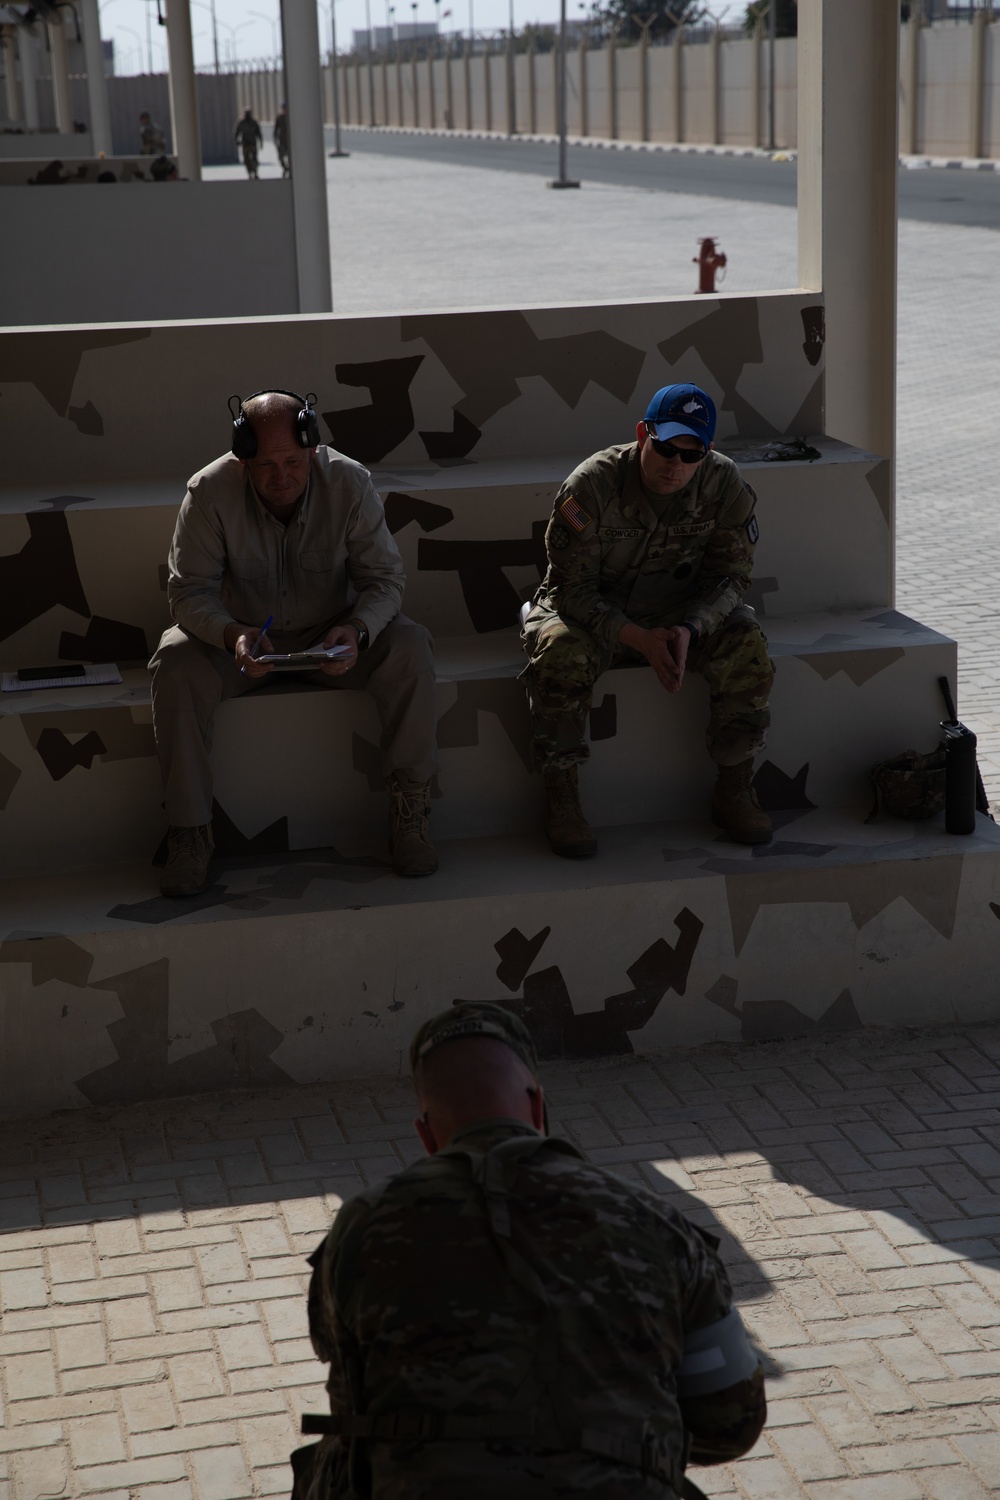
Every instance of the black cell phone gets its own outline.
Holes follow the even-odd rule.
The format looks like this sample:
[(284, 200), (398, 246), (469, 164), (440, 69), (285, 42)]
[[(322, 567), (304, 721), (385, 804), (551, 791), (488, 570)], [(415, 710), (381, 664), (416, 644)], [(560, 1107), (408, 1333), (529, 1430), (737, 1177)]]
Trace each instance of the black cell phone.
[(18, 670), (17, 675), (19, 681), (24, 682), (53, 679), (63, 677), (78, 677), (86, 674), (86, 666), (79, 664), (61, 664), (50, 667), (32, 667)]

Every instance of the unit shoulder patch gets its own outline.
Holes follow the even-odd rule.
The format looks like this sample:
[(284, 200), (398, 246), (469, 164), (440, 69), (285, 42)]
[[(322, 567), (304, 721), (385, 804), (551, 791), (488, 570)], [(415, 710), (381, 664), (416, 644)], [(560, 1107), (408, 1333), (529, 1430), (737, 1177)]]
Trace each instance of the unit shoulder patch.
[(573, 495), (568, 495), (562, 502), (559, 508), (561, 515), (576, 532), (581, 533), (591, 524), (593, 518), (589, 514), (577, 501)]
[(751, 515), (745, 526), (745, 530), (749, 541), (753, 546), (757, 543), (759, 536), (759, 526), (755, 515)]
[(550, 551), (558, 551), (565, 550), (569, 545), (571, 538), (565, 527), (554, 523), (550, 528), (548, 536), (548, 546)]

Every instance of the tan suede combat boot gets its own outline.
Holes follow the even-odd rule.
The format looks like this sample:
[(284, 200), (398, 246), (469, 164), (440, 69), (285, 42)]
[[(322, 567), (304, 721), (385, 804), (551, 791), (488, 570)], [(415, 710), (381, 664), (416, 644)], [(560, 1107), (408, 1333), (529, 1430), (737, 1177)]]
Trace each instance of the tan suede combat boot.
[(771, 842), (772, 826), (769, 815), (761, 808), (752, 786), (753, 760), (749, 759), (735, 766), (719, 767), (717, 781), (712, 801), (711, 813), (714, 823), (726, 831), (735, 842), (750, 845), (759, 845)]
[(546, 801), (545, 814), (545, 830), (553, 851), (564, 858), (578, 858), (589, 857), (597, 852), (597, 842), (584, 816), (579, 798), (577, 765), (566, 768), (547, 769), (543, 774)]
[(390, 798), (389, 815), (389, 838), (393, 867), (398, 876), (417, 877), (431, 875), (438, 869), (438, 859), (429, 833), (430, 793), (430, 782), (415, 786), (404, 783), (393, 774), (386, 780)]
[(202, 891), (207, 883), (208, 871), (214, 845), (210, 824), (197, 826), (170, 826), (167, 833), (167, 860), (161, 876), (161, 894), (171, 897), (183, 897), (196, 895)]

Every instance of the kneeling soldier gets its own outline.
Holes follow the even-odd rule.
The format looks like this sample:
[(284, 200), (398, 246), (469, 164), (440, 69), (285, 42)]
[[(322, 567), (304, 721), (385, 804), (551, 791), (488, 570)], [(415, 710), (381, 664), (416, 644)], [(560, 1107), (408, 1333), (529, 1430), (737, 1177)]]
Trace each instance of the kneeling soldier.
[(712, 450), (717, 415), (711, 398), (694, 384), (676, 384), (657, 391), (636, 431), (636, 442), (599, 451), (578, 467), (559, 490), (546, 534), (548, 570), (525, 622), (524, 640), (530, 659), (525, 675), (534, 728), (533, 754), (546, 786), (546, 832), (555, 852), (569, 858), (594, 854), (598, 845), (580, 807), (577, 768), (589, 756), (584, 729), (596, 678), (612, 666), (646, 659), (667, 692), (679, 692), (688, 666), (701, 673), (711, 689), (707, 747), (719, 770), (711, 816), (737, 843), (764, 844), (771, 839), (771, 822), (752, 789), (753, 759), (763, 747), (770, 718), (767, 700), (774, 677), (766, 642), (752, 609), (740, 602), (751, 581), (753, 553), (758, 534), (755, 494), (730, 458)]

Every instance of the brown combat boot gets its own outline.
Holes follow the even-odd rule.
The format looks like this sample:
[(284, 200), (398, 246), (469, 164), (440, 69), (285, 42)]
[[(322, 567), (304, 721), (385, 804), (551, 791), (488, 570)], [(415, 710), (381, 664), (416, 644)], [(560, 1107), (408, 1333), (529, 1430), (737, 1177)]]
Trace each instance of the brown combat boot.
[(200, 893), (206, 885), (214, 843), (210, 824), (197, 826), (170, 826), (167, 832), (167, 860), (161, 876), (161, 894), (171, 897), (187, 897)]
[(753, 760), (749, 759), (735, 766), (719, 767), (717, 782), (713, 796), (711, 812), (714, 823), (725, 830), (735, 842), (750, 845), (761, 845), (770, 842), (772, 835), (772, 825), (769, 815), (761, 808), (752, 786)]
[(389, 838), (393, 867), (398, 876), (417, 877), (433, 874), (438, 868), (437, 854), (431, 841), (429, 829), (430, 797), (430, 782), (415, 786), (401, 782), (397, 776), (391, 775), (387, 782), (390, 797), (389, 816)]
[(579, 798), (577, 765), (566, 768), (551, 768), (543, 773), (546, 800), (545, 817), (545, 830), (553, 851), (564, 858), (580, 858), (592, 856), (597, 852), (597, 842), (583, 814)]

